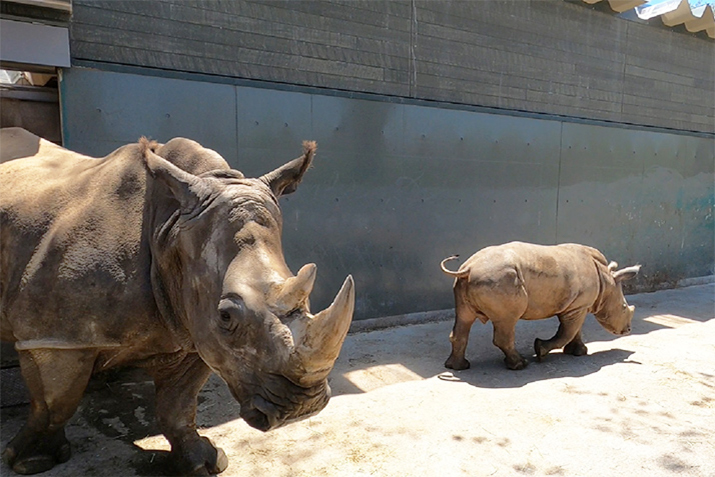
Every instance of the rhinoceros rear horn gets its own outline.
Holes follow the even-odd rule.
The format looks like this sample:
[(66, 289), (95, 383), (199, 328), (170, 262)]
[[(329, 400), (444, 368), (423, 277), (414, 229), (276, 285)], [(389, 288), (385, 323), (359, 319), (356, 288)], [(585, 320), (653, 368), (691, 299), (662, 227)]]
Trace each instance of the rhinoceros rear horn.
[(348, 276), (342, 286), (331, 305), (314, 316), (308, 314), (303, 316), (291, 324), (295, 346), (292, 357), (292, 378), (298, 385), (309, 386), (326, 378), (339, 354), (352, 320), (355, 299), (354, 284), (352, 276)]
[(296, 276), (288, 278), (276, 294), (273, 300), (276, 312), (280, 314), (285, 314), (300, 307), (302, 304), (307, 303), (310, 294), (313, 288), (316, 277), (317, 266), (311, 263), (303, 266), (298, 272)]
[(270, 187), (276, 197), (294, 192), (301, 181), (304, 174), (312, 162), (317, 146), (315, 141), (303, 141), (303, 155), (293, 160), (273, 171), (262, 176), (259, 178)]

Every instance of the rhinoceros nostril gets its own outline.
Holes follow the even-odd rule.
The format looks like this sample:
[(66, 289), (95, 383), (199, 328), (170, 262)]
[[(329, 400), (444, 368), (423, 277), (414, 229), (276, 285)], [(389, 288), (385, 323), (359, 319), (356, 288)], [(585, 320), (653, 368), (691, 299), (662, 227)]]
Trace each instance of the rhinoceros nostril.
[(254, 395), (249, 405), (242, 407), (241, 416), (250, 426), (265, 432), (282, 424), (278, 419), (278, 411), (274, 405), (259, 395)]
[(247, 424), (256, 429), (266, 432), (271, 428), (269, 419), (265, 414), (256, 409), (253, 408), (246, 411), (241, 412), (241, 416)]

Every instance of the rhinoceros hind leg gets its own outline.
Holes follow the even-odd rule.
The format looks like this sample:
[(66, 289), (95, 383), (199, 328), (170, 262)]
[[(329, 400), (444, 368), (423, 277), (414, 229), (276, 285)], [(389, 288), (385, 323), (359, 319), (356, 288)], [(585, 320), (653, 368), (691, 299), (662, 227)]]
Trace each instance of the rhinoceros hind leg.
[(511, 321), (497, 320), (491, 319), (494, 327), (493, 344), (502, 350), (505, 356), (505, 363), (508, 369), (515, 370), (520, 370), (525, 368), (528, 364), (528, 360), (522, 357), (515, 349), (515, 323)]
[(223, 450), (214, 446), (208, 438), (200, 436), (196, 431), (195, 421), (197, 404), (197, 395), (211, 374), (211, 370), (195, 352), (187, 355), (181, 355), (167, 364), (150, 370), (154, 378), (156, 390), (156, 411), (160, 428), (172, 447), (171, 454), (177, 471), (183, 475), (210, 475), (222, 472), (228, 467), (228, 460)]
[(96, 353), (91, 350), (61, 350), (39, 349), (37, 350), (24, 350), (19, 352), (21, 370), (30, 395), (31, 407), (27, 423), (8, 444), (2, 455), (2, 460), (18, 474), (33, 474), (47, 471), (56, 465), (68, 461), (71, 454), (70, 445), (65, 435), (64, 425), (75, 412), (83, 394), (91, 374)]
[(466, 304), (463, 297), (464, 293), (463, 288), (467, 285), (465, 280), (458, 280), (454, 288), (455, 302), (455, 322), (449, 338), (452, 346), (452, 350), (450, 355), (444, 364), (446, 368), (457, 370), (469, 369), (470, 365), (469, 361), (465, 359), (465, 354), (472, 325), (476, 321), (477, 315), (470, 305)]

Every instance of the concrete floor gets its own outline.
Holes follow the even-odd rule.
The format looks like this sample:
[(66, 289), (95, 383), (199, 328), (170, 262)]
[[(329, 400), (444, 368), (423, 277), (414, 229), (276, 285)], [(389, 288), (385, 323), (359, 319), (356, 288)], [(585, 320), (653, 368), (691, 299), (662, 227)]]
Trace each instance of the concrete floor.
[[(470, 370), (449, 373), (442, 365), (448, 354), (451, 323), (446, 321), (350, 334), (330, 379), (334, 398), (318, 416), (265, 434), (248, 427), (238, 416), (238, 407), (219, 378), (212, 378), (200, 395), (198, 423), (208, 437), (225, 450), (231, 464), (223, 476), (543, 476), (715, 476), (715, 284), (710, 284), (629, 296), (627, 301), (637, 307), (631, 336), (617, 338), (604, 331), (590, 315), (583, 331), (590, 355), (578, 358), (554, 352), (541, 363), (532, 361), (524, 371), (509, 371), (503, 365), (501, 352), (491, 344), (491, 325), (474, 324), (467, 356), (473, 364)], [(167, 444), (154, 425), (151, 382), (95, 380), (67, 430), (74, 449), (73, 459), (42, 476), (155, 476), (167, 474)], [(531, 356), (534, 337), (549, 338), (557, 328), (556, 319), (520, 323), (517, 329), (517, 347), (524, 356)], [(3, 447), (23, 423), (28, 406), (2, 409), (1, 424)], [(3, 465), (2, 476), (12, 472)]]

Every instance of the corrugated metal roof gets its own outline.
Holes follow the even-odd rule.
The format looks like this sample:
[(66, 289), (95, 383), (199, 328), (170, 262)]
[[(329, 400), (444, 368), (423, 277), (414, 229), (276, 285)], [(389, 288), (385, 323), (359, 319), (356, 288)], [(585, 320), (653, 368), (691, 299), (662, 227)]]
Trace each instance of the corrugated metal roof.
[[(611, 8), (615, 11), (621, 13), (634, 9), (636, 14), (640, 19), (647, 20), (659, 16), (665, 25), (671, 27), (683, 24), (688, 31), (693, 33), (704, 31), (711, 38), (715, 39), (715, 0), (607, 0)], [(604, 0), (582, 0), (586, 3), (595, 4)]]

